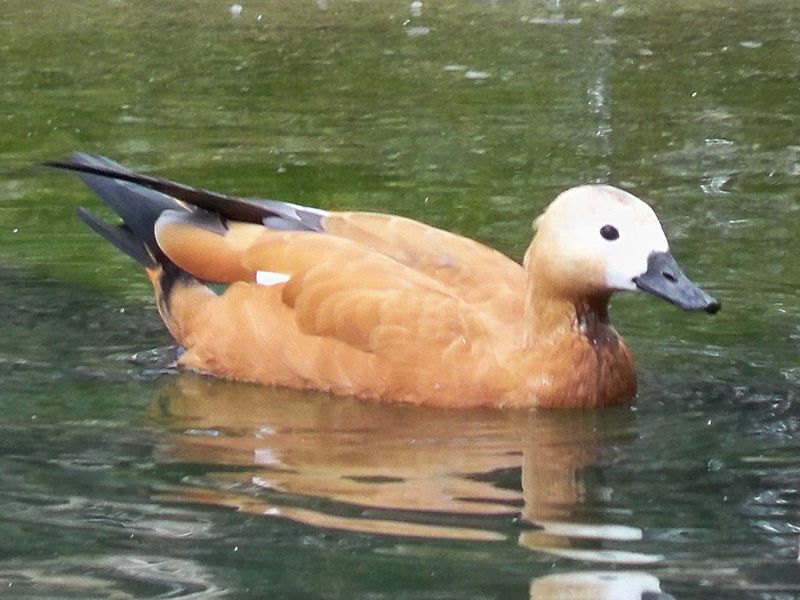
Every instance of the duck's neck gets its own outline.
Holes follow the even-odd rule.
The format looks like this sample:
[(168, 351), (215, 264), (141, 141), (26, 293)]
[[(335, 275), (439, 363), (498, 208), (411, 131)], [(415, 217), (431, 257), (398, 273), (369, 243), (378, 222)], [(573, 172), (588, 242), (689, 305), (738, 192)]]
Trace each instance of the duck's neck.
[(535, 400), (535, 404), (544, 407), (595, 407), (630, 402), (635, 395), (636, 383), (634, 365), (628, 349), (608, 321), (608, 294), (582, 295), (571, 295), (555, 288), (546, 281), (534, 279), (530, 285), (526, 302), (524, 341), (526, 352), (522, 353), (525, 372), (536, 373), (536, 377), (529, 377), (527, 394)]
[(529, 286), (525, 309), (524, 345), (529, 348), (533, 346), (547, 345), (567, 337), (581, 336), (593, 341), (607, 336), (610, 330), (608, 322), (608, 294), (601, 294), (571, 297), (552, 293), (544, 286), (537, 286), (533, 281)]

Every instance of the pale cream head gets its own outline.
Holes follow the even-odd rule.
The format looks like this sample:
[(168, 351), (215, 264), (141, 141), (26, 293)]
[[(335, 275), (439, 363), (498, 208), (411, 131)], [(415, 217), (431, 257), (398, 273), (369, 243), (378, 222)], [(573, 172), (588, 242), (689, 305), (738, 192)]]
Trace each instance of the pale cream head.
[[(635, 279), (648, 271), (648, 259), (652, 253), (669, 251), (668, 242), (657, 217), (651, 207), (631, 194), (609, 185), (585, 185), (567, 190), (556, 198), (534, 224), (537, 232), (526, 257), (526, 264), (548, 279), (549, 283), (576, 293), (607, 292), (636, 289)], [(532, 260), (537, 262), (535, 266), (529, 264)]]

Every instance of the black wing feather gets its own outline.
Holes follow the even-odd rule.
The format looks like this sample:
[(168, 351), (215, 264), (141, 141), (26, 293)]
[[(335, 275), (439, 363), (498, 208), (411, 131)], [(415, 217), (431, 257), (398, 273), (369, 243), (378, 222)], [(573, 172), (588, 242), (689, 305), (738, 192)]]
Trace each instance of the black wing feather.
[[(268, 201), (248, 200), (192, 187), (172, 181), (133, 172), (110, 160), (82, 153), (74, 153), (69, 161), (48, 161), (42, 164), (49, 167), (75, 172), (97, 179), (121, 183), (126, 182), (149, 189), (208, 211), (217, 213), (228, 219), (253, 223), (261, 223), (264, 219), (276, 215), (275, 211), (268, 208)], [(92, 189), (107, 201), (102, 192), (91, 185)]]

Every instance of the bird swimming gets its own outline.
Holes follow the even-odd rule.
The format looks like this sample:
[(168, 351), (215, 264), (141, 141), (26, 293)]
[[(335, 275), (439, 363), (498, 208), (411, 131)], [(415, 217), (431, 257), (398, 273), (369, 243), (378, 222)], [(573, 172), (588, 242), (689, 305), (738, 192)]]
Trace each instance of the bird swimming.
[[(111, 226), (83, 207), (77, 213), (89, 227), (142, 265), (153, 285), (158, 310), (174, 340), (184, 349), (178, 366), (219, 377), (384, 401), (446, 407), (600, 407), (631, 403), (636, 395), (636, 374), (630, 350), (608, 320), (608, 304), (613, 292), (641, 290), (688, 310), (715, 313), (721, 304), (689, 280), (673, 258), (659, 220), (649, 205), (627, 192), (608, 185), (582, 185), (561, 193), (534, 222), (535, 234), (521, 265), (495, 250), (467, 238), (403, 217), (377, 213), (328, 211), (279, 201), (236, 198), (137, 173), (103, 157), (74, 153), (69, 160), (46, 162), (49, 167), (75, 172), (123, 221)], [(221, 293), (207, 284), (228, 284)]]

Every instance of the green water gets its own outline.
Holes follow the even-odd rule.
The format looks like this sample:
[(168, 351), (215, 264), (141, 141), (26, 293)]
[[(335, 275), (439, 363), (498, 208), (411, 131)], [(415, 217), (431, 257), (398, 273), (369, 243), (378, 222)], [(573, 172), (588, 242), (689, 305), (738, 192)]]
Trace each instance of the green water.
[[(800, 598), (800, 443), (800, 262), (797, 257), (800, 228), (800, 10), (793, 1), (437, 2), (245, 2), (237, 18), (227, 2), (204, 0), (171, 2), (6, 0), (0, 9), (0, 407), (0, 591), (11, 598), (249, 597), (254, 598), (553, 598), (552, 588), (572, 595), (564, 580), (584, 572), (646, 573), (677, 599)], [(690, 276), (723, 301), (717, 316), (687, 314), (647, 296), (615, 298), (611, 315), (638, 358), (640, 389), (637, 408), (583, 413), (449, 412), (393, 407), (214, 381), (168, 370), (173, 353), (140, 270), (74, 219), (75, 206), (99, 204), (76, 180), (31, 166), (77, 149), (106, 155), (137, 169), (228, 193), (284, 199), (329, 208), (357, 208), (400, 213), (471, 236), (520, 258), (530, 238), (530, 222), (561, 189), (589, 181), (612, 182), (648, 199), (662, 218), (676, 256)]]

